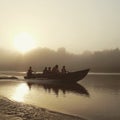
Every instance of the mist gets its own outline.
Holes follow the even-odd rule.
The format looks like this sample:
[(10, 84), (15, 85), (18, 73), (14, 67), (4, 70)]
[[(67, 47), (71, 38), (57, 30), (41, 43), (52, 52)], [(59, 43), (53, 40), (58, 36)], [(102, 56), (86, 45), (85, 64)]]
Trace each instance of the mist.
[(9, 51), (4, 49), (0, 49), (1, 53), (0, 58), (0, 70), (2, 71), (9, 70), (26, 71), (30, 65), (33, 69), (35, 71), (42, 71), (46, 66), (49, 67), (49, 66), (52, 67), (57, 64), (59, 65), (59, 69), (61, 69), (62, 66), (65, 65), (67, 70), (70, 71), (74, 71), (90, 68), (91, 72), (120, 72), (120, 51), (118, 48), (109, 50), (98, 51), (94, 52), (86, 51), (84, 53), (80, 54), (74, 54), (67, 51), (66, 50), (65, 48), (60, 48), (56, 51), (48, 48), (38, 48), (29, 52), (24, 55), (14, 51)]

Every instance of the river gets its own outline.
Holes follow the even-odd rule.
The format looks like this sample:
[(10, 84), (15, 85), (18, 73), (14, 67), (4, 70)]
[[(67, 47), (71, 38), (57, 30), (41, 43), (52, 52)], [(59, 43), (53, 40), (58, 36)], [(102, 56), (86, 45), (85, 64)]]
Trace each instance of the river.
[[(14, 101), (21, 102), (34, 105), (40, 107), (46, 108), (52, 110), (60, 112), (79, 116), (85, 118), (89, 120), (120, 120), (120, 74), (95, 73), (91, 73), (86, 76), (83, 80), (75, 84), (70, 85), (66, 85), (44, 84), (29, 84), (24, 81), (23, 76), (21, 73), (16, 72), (12, 72), (12, 75), (16, 76), (20, 79), (16, 80), (7, 80), (1, 79), (0, 82), (0, 95), (9, 98), (9, 99)], [(1, 72), (1, 75), (10, 75), (10, 72)]]

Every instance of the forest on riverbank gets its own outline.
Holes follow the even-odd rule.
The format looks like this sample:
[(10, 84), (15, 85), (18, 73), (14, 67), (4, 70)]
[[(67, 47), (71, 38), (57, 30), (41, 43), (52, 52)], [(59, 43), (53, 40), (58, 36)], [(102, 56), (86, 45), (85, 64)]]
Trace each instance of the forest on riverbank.
[(37, 48), (23, 55), (17, 52), (0, 49), (1, 53), (0, 58), (0, 70), (11, 70), (26, 71), (29, 66), (31, 66), (37, 71), (41, 71), (43, 70), (45, 66), (49, 66), (53, 67), (56, 63), (57, 64), (60, 66), (60, 69), (64, 64), (66, 67), (69, 71), (73, 71), (82, 69), (89, 68), (91, 69), (91, 72), (120, 72), (120, 51), (118, 48), (109, 50), (97, 51), (94, 52), (86, 51), (80, 54), (74, 54), (67, 51), (66, 50), (65, 48), (60, 48), (56, 51), (48, 48)]

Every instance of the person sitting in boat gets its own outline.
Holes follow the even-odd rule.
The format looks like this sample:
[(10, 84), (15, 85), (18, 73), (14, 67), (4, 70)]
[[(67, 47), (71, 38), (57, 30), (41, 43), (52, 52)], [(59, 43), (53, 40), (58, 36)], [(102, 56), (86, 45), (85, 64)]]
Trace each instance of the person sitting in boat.
[(53, 75), (54, 74), (58, 74), (59, 73), (59, 69), (58, 65), (55, 65), (52, 70)]
[(32, 77), (33, 74), (32, 73), (33, 71), (31, 66), (30, 66), (27, 72), (27, 75), (29, 78)]
[(48, 72), (48, 70), (46, 66), (43, 71), (43, 73), (45, 76)]
[(65, 66), (63, 66), (61, 70), (62, 75), (63, 74), (66, 74), (67, 72)]
[(48, 67), (48, 73), (49, 75), (52, 71), (51, 72), (51, 67)]

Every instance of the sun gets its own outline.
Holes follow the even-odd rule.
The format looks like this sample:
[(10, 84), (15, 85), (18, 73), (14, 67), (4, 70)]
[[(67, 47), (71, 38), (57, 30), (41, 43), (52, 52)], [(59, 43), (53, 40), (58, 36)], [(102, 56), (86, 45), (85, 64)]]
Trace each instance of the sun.
[(23, 54), (24, 54), (29, 51), (35, 48), (36, 48), (37, 44), (36, 45), (35, 41), (30, 34), (26, 33), (21, 33), (17, 35), (16, 35), (14, 39), (14, 46), (16, 50)]

